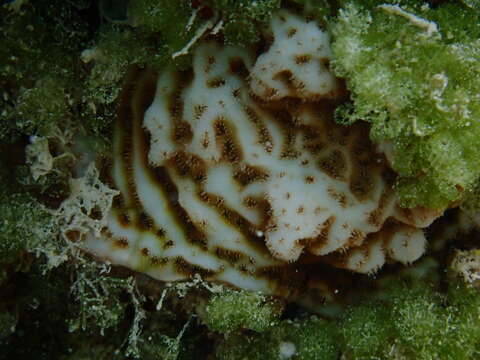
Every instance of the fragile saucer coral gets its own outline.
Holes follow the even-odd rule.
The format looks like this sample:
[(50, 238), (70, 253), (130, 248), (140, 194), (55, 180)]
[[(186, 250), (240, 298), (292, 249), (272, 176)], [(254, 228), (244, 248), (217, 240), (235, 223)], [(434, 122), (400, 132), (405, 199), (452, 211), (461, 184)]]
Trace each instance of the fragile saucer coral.
[[(119, 190), (101, 237), (89, 236), (84, 240), (84, 248), (100, 257), (166, 281), (184, 280), (196, 273), (209, 280), (221, 281), (242, 288), (278, 294), (288, 293), (306, 283), (309, 276), (299, 271), (305, 261), (325, 262), (357, 272), (367, 273), (375, 271), (388, 260), (410, 263), (424, 252), (426, 240), (420, 228), (428, 226), (440, 213), (423, 209), (403, 209), (398, 206), (392, 187), (394, 177), (382, 155), (376, 153), (368, 138), (368, 126), (360, 123), (347, 127), (336, 125), (331, 119), (335, 101), (298, 88), (300, 83), (288, 82), (291, 91), (286, 92), (282, 101), (271, 97), (284, 91), (254, 92), (250, 84), (268, 84), (268, 74), (263, 74), (257, 63), (268, 59), (268, 52), (256, 59), (252, 51), (205, 41), (194, 50), (192, 69), (185, 71), (165, 70), (158, 74), (150, 70), (132, 70), (122, 95), (118, 124), (115, 131), (113, 161), (110, 173), (111, 186)], [(338, 89), (325, 92), (326, 97), (338, 96), (339, 83), (329, 73), (317, 78), (329, 83), (321, 88)], [(312, 24), (283, 11), (279, 16), (294, 17), (298, 33)], [(303, 79), (302, 66), (298, 64), (289, 70), (290, 78)], [(285, 47), (281, 42), (298, 41), (294, 36), (286, 36), (269, 49)], [(307, 55), (300, 43), (292, 52)], [(312, 66), (325, 66), (318, 62), (310, 65), (307, 73), (313, 72)], [(306, 261), (302, 253), (309, 254)]]

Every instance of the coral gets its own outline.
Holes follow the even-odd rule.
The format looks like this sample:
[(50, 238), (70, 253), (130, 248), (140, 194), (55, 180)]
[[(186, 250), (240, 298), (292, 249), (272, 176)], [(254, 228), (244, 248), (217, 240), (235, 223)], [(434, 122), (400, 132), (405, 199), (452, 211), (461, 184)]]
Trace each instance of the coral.
[(330, 40), (328, 34), (320, 29), (314, 21), (307, 22), (302, 18), (283, 10), (276, 13), (271, 22), (273, 41), (267, 52), (260, 55), (251, 71), (251, 77), (250, 84), (252, 91), (263, 99), (269, 101), (282, 99), (288, 97), (296, 97), (307, 100), (312, 100), (330, 97), (337, 97), (341, 91), (339, 82), (330, 71), (328, 67), (331, 60)]
[[(334, 124), (331, 118), (334, 102), (296, 91), (300, 101), (292, 100), (281, 104), (251, 95), (247, 77), (257, 66), (253, 54), (248, 50), (207, 41), (198, 45), (193, 52), (193, 67), (188, 70), (167, 69), (158, 73), (152, 69), (131, 69), (122, 94), (113, 147), (113, 164), (104, 164), (109, 186), (119, 190), (109, 214), (101, 207), (102, 223), (95, 227), (96, 234), (81, 232), (81, 247), (99, 258), (137, 270), (164, 281), (186, 280), (198, 272), (204, 279), (229, 283), (240, 288), (296, 298), (305, 289), (309, 275), (302, 268), (302, 253), (310, 253), (315, 262), (327, 262), (338, 267), (362, 273), (374, 273), (387, 261), (399, 261), (408, 265), (424, 253), (426, 241), (421, 228), (429, 225), (442, 212), (423, 209), (400, 209), (391, 185), (393, 176), (387, 165), (368, 140), (366, 127), (360, 123), (347, 128)], [(296, 24), (311, 27), (311, 23), (301, 22), (297, 16), (282, 11), (282, 16), (291, 17)]]
[(480, 112), (476, 98), (479, 91), (478, 84), (478, 34), (480, 30), (478, 19), (478, 14), (459, 5), (445, 4), (433, 9), (427, 6), (413, 6), (385, 5), (370, 8), (352, 2), (345, 5), (332, 25), (333, 41), (332, 48), (334, 57), (333, 68), (336, 74), (347, 79), (347, 84), (352, 93), (353, 103), (342, 107), (337, 113), (339, 121), (347, 123), (363, 120), (372, 123), (371, 136), (375, 141), (385, 141), (392, 146), (392, 167), (400, 174), (395, 187), (403, 206), (411, 207), (421, 205), (431, 208), (441, 208), (464, 198), (465, 194), (476, 182), (480, 174), (477, 160), (478, 154), (473, 144), (477, 143), (480, 132), (476, 118)]
[(353, 247), (346, 252), (333, 255), (327, 260), (337, 267), (346, 269), (361, 273), (371, 273), (382, 267), (387, 260), (387, 256), (391, 260), (400, 262), (404, 264), (410, 264), (419, 258), (424, 253), (426, 246), (426, 240), (422, 231), (408, 226), (402, 225), (388, 224), (379, 232), (367, 236), (364, 244)]
[[(267, 245), (274, 256), (284, 260), (296, 260), (306, 244), (318, 256), (340, 249), (361, 244), (365, 235), (378, 229), (389, 216), (413, 226), (427, 226), (439, 213), (415, 210), (415, 216), (401, 213), (395, 206), (395, 200), (387, 194), (389, 186), (385, 176), (386, 168), (382, 166), (380, 157), (369, 151), (369, 143), (364, 141), (363, 128), (359, 126), (347, 129), (330, 125), (328, 103), (294, 105), (269, 111), (268, 104), (259, 103), (250, 97), (241, 76), (253, 66), (250, 53), (229, 47), (222, 51), (212, 43), (197, 48), (194, 58), (194, 79), (181, 95), (177, 95), (173, 82), (176, 77), (167, 73), (160, 76), (155, 100), (147, 111), (144, 123), (151, 136), (148, 162), (156, 166), (165, 166), (170, 159), (197, 163), (198, 172), (204, 166), (215, 166), (199, 181), (205, 183), (200, 192), (212, 193), (248, 220), (251, 226), (265, 235)], [(268, 202), (270, 215), (260, 213), (254, 217), (247, 205), (249, 198), (263, 198)], [(354, 218), (352, 209), (356, 206), (365, 207), (356, 214), (371, 213), (368, 218)], [(338, 221), (343, 211), (349, 212), (349, 223), (341, 225)], [(220, 180), (226, 176), (235, 179), (240, 187), (234, 190), (232, 180)], [(300, 92), (296, 95), (305, 100), (310, 98), (310, 94)], [(264, 61), (261, 55), (253, 67), (252, 73), (258, 69), (257, 64)], [(344, 180), (352, 193), (345, 192), (345, 187), (338, 184)], [(171, 96), (180, 96), (174, 105), (169, 104)], [(290, 137), (280, 142), (282, 132), (288, 132)], [(181, 125), (175, 125), (177, 117), (181, 117)], [(235, 193), (239, 193), (238, 200), (232, 197)], [(288, 207), (281, 205), (288, 199)], [(236, 119), (234, 125), (228, 118)], [(365, 201), (369, 196), (373, 203)], [(289, 40), (296, 43), (296, 37)]]

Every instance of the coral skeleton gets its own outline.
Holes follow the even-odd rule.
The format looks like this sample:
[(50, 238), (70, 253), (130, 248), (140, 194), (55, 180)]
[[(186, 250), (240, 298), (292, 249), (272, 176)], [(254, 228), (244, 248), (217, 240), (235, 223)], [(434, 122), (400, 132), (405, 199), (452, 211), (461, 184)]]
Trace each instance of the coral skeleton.
[(475, 250), (463, 251), (457, 250), (451, 262), (450, 266), (450, 270), (455, 274), (461, 277), (466, 284), (478, 286), (480, 278), (480, 249), (473, 249)]
[(84, 176), (74, 179), (70, 179), (70, 196), (62, 202), (61, 206), (54, 212), (60, 223), (62, 230), (62, 235), (69, 240), (73, 236), (74, 240), (80, 238), (88, 233), (92, 233), (93, 236), (99, 237), (107, 224), (107, 215), (112, 205), (113, 198), (118, 194), (118, 191), (111, 189), (99, 180), (99, 173), (94, 163), (90, 163), (87, 168)]
[[(316, 25), (283, 10), (272, 21), (274, 44), (256, 59), (252, 51), (233, 46), (224, 46), (212, 41), (204, 41), (194, 49), (192, 69), (183, 71), (165, 69), (159, 73), (148, 69), (131, 71), (124, 89), (115, 133), (113, 163), (110, 170), (111, 186), (119, 191), (101, 236), (90, 234), (83, 243), (86, 250), (100, 257), (166, 281), (184, 280), (199, 272), (205, 279), (229, 283), (240, 288), (278, 294), (291, 293), (304, 285), (296, 273), (307, 255), (315, 260), (360, 273), (373, 273), (387, 261), (397, 261), (407, 264), (419, 258), (425, 250), (426, 240), (421, 229), (429, 225), (442, 211), (421, 209), (400, 209), (392, 187), (394, 176), (382, 154), (377, 153), (368, 139), (368, 127), (360, 123), (344, 128), (331, 120), (335, 101), (340, 95), (338, 82), (320, 60), (330, 55), (328, 36)], [(288, 86), (276, 80), (280, 72), (289, 74)], [(286, 50), (285, 61), (275, 53), (279, 49)], [(318, 42), (312, 46), (311, 37), (316, 37)], [(309, 61), (293, 61), (300, 57)]]
[(34, 180), (38, 180), (41, 176), (45, 176), (47, 174), (52, 171), (54, 159), (49, 150), (48, 139), (43, 137), (32, 136), (30, 140), (31, 142), (26, 148), (25, 152), (26, 154), (26, 161), (30, 168), (31, 173)]

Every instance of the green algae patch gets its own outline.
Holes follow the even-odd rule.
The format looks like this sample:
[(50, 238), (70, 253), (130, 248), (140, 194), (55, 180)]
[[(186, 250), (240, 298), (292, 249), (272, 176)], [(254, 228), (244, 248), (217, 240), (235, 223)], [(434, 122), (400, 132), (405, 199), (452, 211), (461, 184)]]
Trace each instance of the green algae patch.
[(248, 329), (261, 332), (277, 324), (282, 309), (281, 304), (274, 301), (261, 294), (252, 292), (242, 291), (225, 290), (223, 293), (213, 295), (206, 307), (205, 323), (210, 329), (224, 333), (227, 333), (241, 329)]
[(392, 146), (390, 153), (393, 168), (399, 174), (396, 189), (404, 207), (413, 207), (419, 205), (431, 208), (442, 208), (465, 197), (466, 190), (471, 188), (480, 175), (480, 165), (478, 161), (480, 137), (480, 104), (478, 100), (480, 68), (479, 33), (479, 13), (460, 5), (448, 4), (432, 9), (426, 5), (420, 6), (379, 5), (368, 9), (352, 1), (339, 11), (337, 19), (332, 27), (334, 60), (333, 67), (337, 75), (345, 78), (352, 95), (352, 102), (337, 109), (337, 120), (348, 125), (360, 119), (371, 122), (371, 138), (383, 145)]
[(264, 360), (284, 359), (321, 360), (329, 360), (338, 359), (339, 353), (334, 336), (335, 334), (331, 325), (315, 316), (310, 318), (298, 321), (283, 321), (279, 325), (260, 335), (248, 337), (239, 335), (229, 337), (218, 347), (216, 355), (218, 359), (233, 360), (239, 359)]
[(53, 224), (53, 217), (37, 201), (27, 194), (7, 194), (1, 190), (0, 195), (0, 265), (14, 264), (18, 268), (22, 268), (21, 264), (24, 259), (24, 255), (28, 252), (33, 253), (46, 251), (53, 246), (52, 237), (54, 233)]
[(313, 316), (308, 318), (300, 317), (290, 320), (283, 320), (259, 334), (253, 334), (245, 331), (232, 333), (219, 343), (216, 349), (217, 359), (336, 359), (340, 356), (344, 359), (366, 360), (371, 359), (420, 359), (424, 360), (443, 359), (456, 360), (477, 358), (479, 354), (479, 308), (480, 299), (477, 289), (458, 279), (451, 278), (448, 283), (449, 289), (448, 294), (442, 294), (430, 284), (422, 280), (398, 281), (379, 292), (362, 296), (357, 304), (351, 304), (337, 319), (325, 320)]

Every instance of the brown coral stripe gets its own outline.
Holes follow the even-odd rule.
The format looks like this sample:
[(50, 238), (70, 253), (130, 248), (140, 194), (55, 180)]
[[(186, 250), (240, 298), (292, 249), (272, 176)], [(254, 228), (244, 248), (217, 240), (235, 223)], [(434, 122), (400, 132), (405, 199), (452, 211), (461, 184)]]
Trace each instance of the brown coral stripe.
[(353, 193), (357, 200), (361, 202), (369, 200), (371, 197), (371, 193), (374, 189), (374, 183), (372, 173), (374, 171), (367, 166), (362, 166), (357, 163), (353, 167), (353, 169), (350, 181), (349, 187), (352, 193)]
[(207, 176), (207, 166), (203, 160), (198, 156), (181, 151), (177, 151), (167, 162), (167, 168), (172, 167), (181, 177), (188, 176), (193, 180), (198, 183), (203, 183)]
[(193, 136), (193, 131), (189, 123), (183, 120), (184, 104), (182, 97), (183, 90), (192, 82), (194, 77), (193, 70), (186, 70), (184, 71), (179, 71), (175, 73), (176, 78), (175, 87), (171, 94), (170, 98), (168, 100), (168, 108), (173, 124), (171, 137), (174, 142), (178, 144), (186, 144), (190, 142)]
[(217, 78), (214, 78), (207, 80), (207, 88), (219, 88), (225, 85), (226, 83), (225, 79), (224, 79), (220, 77), (215, 77)]
[(288, 292), (289, 297), (290, 296), (296, 293), (300, 293), (306, 289), (308, 278), (308, 272), (304, 271), (304, 269), (299, 268), (298, 264), (291, 264), (287, 263), (279, 266), (268, 266), (257, 269), (255, 273), (256, 276), (266, 278), (277, 283), (284, 292)]
[(329, 146), (325, 143), (325, 142), (321, 137), (319, 133), (309, 131), (304, 133), (304, 137), (305, 141), (304, 149), (308, 151), (313, 155), (317, 156)]
[[(121, 209), (125, 208), (125, 198), (123, 194), (122, 193), (118, 193), (113, 199), (112, 204), (112, 208), (115, 209)], [(116, 188), (115, 186), (111, 186), (111, 188)]]
[(129, 243), (127, 239), (123, 238), (119, 238), (121, 239), (115, 239), (113, 243), (114, 245), (115, 246), (122, 249), (125, 249), (129, 247)]
[(231, 264), (234, 264), (241, 260), (245, 259), (246, 255), (239, 251), (236, 251), (221, 247), (217, 247), (213, 250), (218, 258), (225, 260)]
[(272, 257), (263, 239), (258, 237), (256, 234), (257, 228), (241, 215), (239, 213), (225, 205), (224, 199), (220, 196), (200, 190), (197, 194), (198, 198), (211, 207), (215, 208), (217, 212), (225, 221), (225, 222), (230, 224), (240, 231), (249, 245), (258, 252), (263, 254), (268, 257)]
[(196, 274), (198, 274), (204, 278), (208, 279), (213, 277), (222, 271), (218, 272), (208, 269), (206, 269), (200, 266), (189, 263), (184, 258), (179, 256), (173, 260), (174, 266), (178, 273), (183, 274), (189, 277), (192, 277)]
[(299, 105), (294, 101), (291, 105), (288, 100), (286, 100), (283, 108), (279, 105), (279, 108), (270, 110), (272, 115), (272, 120), (280, 127), (283, 134), (283, 143), (274, 145), (281, 145), (281, 150), (280, 154), (281, 158), (288, 159), (292, 159), (297, 158), (301, 153), (295, 149), (295, 142), (297, 135), (299, 129), (294, 118), (288, 109), (291, 106), (295, 108)]
[(363, 232), (357, 229), (353, 229), (355, 230), (352, 230), (345, 246), (348, 248), (358, 246), (360, 246), (363, 242), (366, 237), (366, 234)]
[(150, 174), (155, 179), (155, 183), (161, 188), (166, 196), (167, 204), (169, 209), (169, 213), (173, 216), (178, 226), (180, 226), (183, 230), (187, 241), (203, 250), (206, 250), (208, 246), (208, 240), (204, 232), (198, 227), (194, 223), (185, 209), (180, 204), (178, 200), (178, 188), (164, 167), (157, 167), (155, 168), (150, 168)]
[(234, 57), (229, 60), (229, 67), (230, 73), (235, 75), (242, 79), (246, 80), (249, 76), (250, 75), (249, 71), (242, 58), (238, 57)]
[(330, 196), (336, 201), (337, 201), (340, 207), (344, 209), (349, 205), (348, 199), (346, 195), (346, 194), (343, 193), (335, 190), (334, 188), (328, 188), (327, 191)]
[[(207, 240), (204, 233), (197, 229), (186, 212), (178, 202), (178, 190), (166, 171), (162, 168), (151, 168), (148, 163), (149, 139), (149, 135), (142, 127), (142, 123), (146, 110), (151, 104), (154, 98), (156, 89), (157, 76), (152, 70), (147, 70), (142, 73), (141, 78), (136, 91), (132, 100), (132, 128), (136, 138), (135, 145), (135, 150), (141, 158), (141, 164), (145, 169), (155, 184), (162, 188), (164, 194), (167, 194), (166, 198), (170, 209), (170, 213), (174, 215), (178, 225), (184, 230), (187, 240), (204, 250), (207, 248)], [(145, 224), (140, 215), (136, 225), (142, 228)], [(139, 213), (145, 213), (141, 207), (141, 204), (137, 204)], [(147, 219), (147, 225), (151, 222)]]
[(310, 251), (315, 252), (313, 253), (320, 251), (328, 242), (329, 237), (330, 235), (330, 231), (333, 224), (336, 220), (336, 216), (331, 216), (326, 220), (325, 220), (321, 226), (320, 232), (318, 236), (310, 240), (311, 244), (309, 247)]
[(208, 108), (208, 106), (203, 104), (199, 104), (195, 105), (193, 110), (194, 112), (194, 117), (196, 120), (200, 119)]
[(212, 67), (216, 62), (216, 60), (214, 56), (208, 56), (207, 59), (207, 63), (204, 68), (205, 75), (206, 74), (207, 74), (211, 71)]
[(323, 156), (317, 163), (318, 167), (329, 176), (334, 179), (342, 181), (345, 181), (348, 169), (347, 161), (342, 151), (336, 149)]
[(350, 128), (348, 127), (340, 127), (337, 125), (335, 126), (331, 120), (327, 122), (331, 124), (326, 133), (326, 136), (329, 142), (335, 144), (339, 145), (343, 147), (347, 146), (348, 142), (348, 140), (355, 136), (356, 132), (352, 132)]
[(385, 250), (385, 252), (388, 258), (391, 258), (391, 250), (389, 249), (390, 245), (391, 242), (395, 234), (404, 227), (410, 227), (409, 225), (401, 224), (396, 221), (397, 220), (392, 219), (388, 219), (385, 223), (380, 231), (375, 234), (381, 234), (382, 242), (382, 246)]
[(243, 164), (235, 167), (233, 177), (240, 185), (244, 187), (254, 182), (267, 180), (269, 176), (268, 172), (261, 168), (262, 167), (246, 165)]
[(305, 54), (303, 55), (299, 55), (295, 56), (295, 63), (298, 65), (303, 65), (309, 63), (311, 60), (311, 55), (309, 54)]
[(154, 227), (154, 221), (151, 216), (144, 211), (141, 211), (138, 216), (137, 225), (137, 227), (141, 230), (147, 231), (148, 230), (152, 230)]
[(135, 197), (135, 187), (133, 183), (131, 170), (132, 170), (132, 135), (132, 105), (131, 101), (136, 87), (136, 80), (141, 72), (136, 68), (131, 68), (128, 72), (126, 77), (124, 86), (119, 97), (119, 104), (117, 112), (117, 120), (115, 125), (117, 129), (115, 132), (115, 137), (120, 137), (120, 144), (119, 149), (122, 162), (117, 166), (121, 166), (121, 172), (127, 180), (127, 194), (121, 194), (122, 199), (116, 200), (114, 204), (120, 207), (132, 206), (131, 202)]
[(127, 211), (128, 210), (123, 209), (119, 210), (116, 214), (117, 219), (120, 224), (125, 227), (129, 226), (131, 223), (131, 218)]
[[(371, 260), (372, 252), (373, 246), (374, 248), (375, 243), (380, 242), (381, 247), (382, 249), (382, 253), (386, 254), (385, 253), (385, 249), (383, 239), (383, 235), (384, 237), (383, 231), (375, 233), (371, 233), (371, 236), (366, 239), (362, 244), (361, 246), (357, 247), (358, 248), (364, 249), (365, 259), (364, 263), (365, 262), (367, 262)], [(374, 270), (369, 272), (369, 273), (373, 273), (377, 271), (378, 271), (379, 267), (372, 269)], [(381, 267), (384, 265), (382, 264), (379, 266)], [(354, 249), (356, 248), (351, 248)]]
[(392, 201), (393, 193), (389, 187), (385, 188), (380, 197), (377, 208), (372, 211), (368, 216), (367, 220), (369, 224), (375, 226), (376, 228), (380, 228), (385, 220), (384, 216), (385, 209), (389, 202)]
[(97, 167), (99, 170), (99, 177), (105, 185), (106, 184), (109, 188), (116, 189), (116, 185), (113, 179), (112, 173), (113, 167), (113, 162), (112, 158), (105, 156), (101, 155), (97, 161), (96, 160)]
[(168, 258), (154, 256), (150, 256), (149, 259), (150, 265), (156, 267), (163, 267), (168, 264), (169, 260)]
[(240, 144), (238, 140), (236, 132), (236, 128), (226, 118), (220, 117), (215, 120), (213, 124), (215, 133), (216, 141), (222, 150), (221, 156), (223, 160), (233, 164), (237, 164), (243, 159), (243, 155)]
[(373, 151), (374, 147), (369, 139), (368, 130), (362, 124), (354, 124), (358, 130), (356, 131), (355, 136), (349, 144), (353, 159), (352, 164), (353, 166), (350, 175), (349, 187), (352, 192), (358, 201), (362, 202), (371, 198), (371, 195), (375, 188), (374, 177), (375, 179), (375, 173), (381, 172), (382, 164), (380, 157)]
[[(298, 87), (296, 85), (295, 87), (294, 77), (293, 73), (289, 70), (281, 70), (272, 77), (273, 80), (281, 82), (284, 85), (290, 90), (290, 92), (296, 95)], [(299, 97), (301, 96), (297, 96), (295, 97)]]
[(259, 139), (259, 144), (263, 145), (264, 149), (267, 153), (271, 153), (272, 150), (275, 144), (273, 139), (265, 123), (261, 118), (253, 107), (246, 105), (243, 109), (249, 120), (253, 123), (256, 128)]

